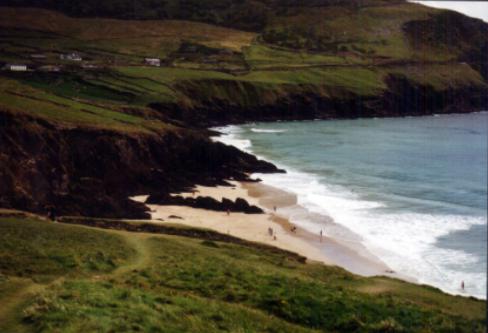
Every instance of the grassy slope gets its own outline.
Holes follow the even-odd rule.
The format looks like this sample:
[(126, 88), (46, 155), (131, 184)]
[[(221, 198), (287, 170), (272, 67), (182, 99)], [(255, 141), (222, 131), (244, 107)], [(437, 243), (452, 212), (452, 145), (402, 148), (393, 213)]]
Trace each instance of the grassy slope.
[(414, 285), (387, 278), (359, 278), (337, 268), (313, 264), (301, 264), (284, 255), (226, 243), (218, 243), (181, 237), (104, 231), (22, 218), (0, 218), (0, 259), (0, 303), (9, 305), (0, 308), (0, 318), (11, 318), (0, 322), (0, 331), (51, 331), (78, 332), (82, 330), (98, 331), (205, 332), (231, 331), (242, 332), (311, 332), (316, 329), (328, 331), (403, 331), (452, 331), (481, 332), (485, 302), (447, 295), (433, 288)]
[(44, 292), (49, 286), (58, 284), (67, 279), (111, 272), (123, 263), (129, 262), (135, 251), (127, 247), (123, 239), (118, 236), (96, 231), (51, 224), (34, 219), (2, 218), (0, 224), (0, 297), (2, 306), (0, 312), (0, 331), (9, 332), (17, 331), (12, 328), (22, 317), (21, 303), (31, 297), (32, 293)]
[[(218, 99), (242, 106), (271, 104), (280, 97), (299, 92), (339, 98), (343, 92), (363, 96), (381, 95), (387, 89), (383, 79), (389, 74), (401, 74), (415, 83), (434, 87), (437, 91), (448, 87), (487, 86), (482, 77), (468, 65), (455, 61), (461, 49), (433, 44), (420, 47), (411, 44), (402, 27), (406, 22), (425, 19), (442, 11), (412, 4), (370, 1), (363, 7), (357, 8), (353, 6), (293, 7), (269, 18), (261, 33), (246, 32), (197, 22), (173, 21), (124, 21), (109, 19), (71, 18), (53, 11), (0, 7), (0, 61), (33, 62), (29, 54), (42, 53), (48, 57), (39, 63), (60, 64), (66, 66), (63, 74), (23, 74), (0, 79), (2, 90), (0, 105), (5, 108), (26, 111), (58, 121), (132, 131), (167, 129), (163, 123), (150, 123), (136, 116), (124, 114), (123, 107), (143, 108), (150, 103), (193, 105), (194, 99), (212, 100)], [(58, 59), (59, 53), (80, 50), (87, 62), (108, 68), (92, 71), (84, 71)], [(163, 68), (141, 67), (142, 59), (146, 56), (160, 57), (166, 62)], [(185, 52), (180, 50), (182, 43), (189, 43), (198, 47), (211, 47), (213, 54), (206, 54), (207, 51)], [(185, 95), (186, 87), (190, 87), (193, 95)], [(235, 74), (223, 73), (230, 68), (236, 70)], [(10, 92), (19, 90), (20, 94), (14, 96)], [(33, 101), (40, 101), (34, 110)], [(226, 86), (221, 81), (232, 83)]]
[[(209, 99), (217, 98), (250, 107), (271, 102), (284, 94), (298, 92), (313, 92), (320, 95), (335, 97), (340, 97), (338, 90), (364, 96), (380, 95), (386, 88), (384, 78), (389, 74), (399, 74), (418, 84), (434, 86), (438, 89), (485, 85), (481, 75), (466, 64), (446, 65), (439, 64), (426, 66), (417, 65), (403, 66), (394, 66), (386, 68), (322, 67), (288, 70), (256, 70), (244, 75), (237, 76), (216, 71), (198, 70), (174, 68), (119, 67), (98, 72), (75, 72), (60, 74), (47, 74), (25, 73), (0, 77), (0, 106), (7, 110), (26, 113), (70, 126), (89, 126), (129, 132), (163, 132), (177, 128), (161, 121), (148, 120), (134, 114), (128, 114), (125, 109), (139, 110), (140, 115), (145, 113), (147, 103), (180, 103), (184, 100)], [(181, 87), (190, 86), (198, 91), (198, 95), (186, 96)]]
[[(122, 61), (124, 56), (129, 59), (134, 55), (138, 60), (142, 56), (159, 57), (164, 58), (167, 54), (176, 49), (182, 41), (197, 41), (205, 45), (228, 48), (232, 50), (239, 50), (244, 46), (249, 45), (256, 34), (196, 22), (178, 21), (126, 21), (107, 19), (82, 19), (70, 18), (55, 12), (36, 9), (22, 9), (2, 7), (0, 11), (0, 19), (2, 27), (12, 29), (26, 29), (44, 32), (44, 37), (40, 44), (38, 38), (31, 39), (24, 35), (23, 45), (41, 49), (48, 49), (52, 52), (63, 52), (70, 48), (82, 47), (95, 53), (100, 52), (119, 54)], [(62, 37), (69, 37), (70, 41), (68, 45)]]
[[(27, 80), (28, 84), (24, 84), (12, 78), (0, 78), (0, 108), (5, 111), (13, 113), (26, 114), (53, 122), (68, 127), (84, 126), (133, 133), (162, 133), (177, 130), (175, 126), (156, 120), (147, 120), (142, 117), (128, 114), (123, 109), (124, 105), (117, 104), (110, 100), (114, 94), (98, 87), (86, 92), (86, 97), (78, 92), (69, 92), (72, 86), (63, 79), (61, 84), (57, 86), (49, 81), (36, 82), (35, 80)], [(145, 108), (131, 106), (131, 108), (139, 108), (142, 113)], [(84, 86), (86, 90), (94, 87)], [(26, 81), (25, 76), (19, 81)], [(101, 101), (96, 97), (102, 97)]]
[[(327, 64), (366, 63), (377, 57), (400, 60), (420, 59), (426, 61), (456, 59), (456, 50), (429, 49), (415, 50), (404, 35), (402, 25), (408, 21), (428, 18), (429, 14), (438, 13), (439, 10), (411, 4), (398, 4), (355, 9), (343, 7), (300, 8), (287, 15), (274, 17), (261, 34), (247, 32), (196, 22), (172, 21), (122, 21), (107, 19), (75, 19), (50, 11), (34, 9), (21, 9), (4, 7), (0, 9), (0, 24), (5, 29), (2, 35), (12, 37), (18, 35), (17, 40), (2, 39), (7, 51), (2, 57), (23, 56), (24, 52), (39, 50), (53, 55), (71, 49), (83, 50), (102, 63), (110, 58), (115, 62), (140, 63), (141, 57), (148, 56), (167, 58), (185, 41), (244, 53), (245, 60), (253, 67), (276, 65), (287, 66), (297, 66), (305, 64)], [(306, 50), (315, 48), (316, 44), (320, 46), (318, 51), (312, 52)], [(268, 37), (271, 33), (277, 34), (276, 38)], [(32, 30), (32, 37), (24, 29)], [(301, 48), (299, 54), (294, 48)], [(344, 51), (339, 54), (337, 49)], [(286, 46), (280, 49), (280, 45)]]

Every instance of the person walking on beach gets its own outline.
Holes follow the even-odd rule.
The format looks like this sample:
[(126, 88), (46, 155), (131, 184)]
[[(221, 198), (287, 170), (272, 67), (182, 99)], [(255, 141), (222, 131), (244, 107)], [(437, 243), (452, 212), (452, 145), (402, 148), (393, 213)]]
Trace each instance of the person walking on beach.
[(323, 238), (323, 232), (321, 228), (320, 233), (320, 241), (322, 244)]
[(230, 214), (230, 210), (228, 208), (227, 210), (227, 216), (231, 215)]
[(272, 228), (270, 227), (268, 227), (268, 232), (269, 236), (272, 236), (273, 234)]

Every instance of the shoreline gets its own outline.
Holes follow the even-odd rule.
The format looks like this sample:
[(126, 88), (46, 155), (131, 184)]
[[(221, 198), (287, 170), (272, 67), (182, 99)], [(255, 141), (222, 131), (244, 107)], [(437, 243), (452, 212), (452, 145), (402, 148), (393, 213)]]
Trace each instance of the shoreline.
[[(368, 251), (358, 242), (346, 242), (324, 235), (321, 242), (319, 232), (315, 234), (292, 222), (286, 212), (289, 208), (306, 210), (297, 204), (297, 197), (293, 194), (261, 183), (247, 182), (232, 182), (232, 186), (218, 186), (214, 187), (196, 186), (195, 191), (197, 196), (209, 196), (219, 200), (223, 198), (234, 200), (239, 197), (247, 200), (249, 204), (258, 206), (264, 210), (264, 214), (227, 213), (183, 206), (161, 205), (146, 204), (151, 211), (151, 222), (158, 224), (170, 223), (209, 229), (250, 241), (257, 242), (294, 252), (307, 258), (307, 262), (319, 262), (323, 264), (341, 267), (352, 273), (364, 276), (386, 276), (416, 283), (415, 279), (395, 273), (384, 263)], [(145, 202), (147, 196), (138, 196), (131, 199), (140, 202)], [(179, 193), (185, 197), (191, 197), (194, 193)], [(272, 228), (273, 236), (269, 235), (268, 228)], [(296, 231), (291, 230), (294, 225)], [(276, 207), (276, 213), (273, 208)]]
[[(395, 277), (403, 280), (417, 284), (428, 285), (440, 289), (449, 294), (467, 297), (473, 297), (481, 299), (487, 299), (482, 290), (482, 282), (478, 284), (477, 272), (468, 272), (469, 276), (462, 274), (455, 275), (459, 271), (447, 270), (447, 273), (438, 269), (426, 259), (421, 258), (419, 261), (419, 266), (416, 266), (416, 256), (410, 261), (414, 263), (411, 266), (409, 261), (399, 262), (388, 252), (390, 248), (394, 250), (390, 253), (400, 253), (400, 258), (403, 252), (395, 252), (393, 251), (402, 245), (390, 247), (393, 240), (399, 241), (393, 244), (403, 244), (403, 239), (400, 238), (401, 233), (394, 230), (386, 230), (391, 232), (392, 237), (385, 239), (378, 237), (369, 238), (370, 234), (362, 232), (360, 225), (356, 231), (356, 224), (346, 215), (341, 215), (339, 210), (340, 223), (336, 222), (330, 217), (331, 224), (339, 228), (326, 229), (333, 238), (331, 244), (335, 245), (333, 241), (339, 241), (339, 248), (336, 252), (335, 246), (325, 247), (326, 254), (335, 264), (344, 268), (353, 273), (363, 275), (365, 274), (356, 270), (365, 262), (363, 257), (358, 263), (354, 260), (359, 254), (364, 255), (370, 260), (369, 254), (373, 253), (376, 257), (372, 258), (374, 262), (380, 261), (383, 265), (392, 267), (403, 275)], [(305, 206), (300, 208), (307, 210), (308, 208), (318, 213), (313, 216), (308, 212), (309, 218), (302, 219), (301, 214), (290, 214), (289, 209), (285, 208), (286, 214), (293, 221), (299, 223), (305, 228), (314, 234), (316, 229), (320, 229), (324, 223), (329, 223), (329, 221), (324, 221), (330, 214), (336, 212), (333, 201), (331, 210), (328, 209), (324, 198), (317, 198), (317, 195), (311, 199), (308, 196), (309, 192), (302, 187), (301, 178), (296, 176), (295, 182), (288, 183), (288, 179), (277, 177), (278, 178), (270, 177), (268, 179), (266, 174), (254, 173), (252, 177), (262, 177), (263, 181), (259, 186), (272, 186), (292, 193), (296, 193), (303, 202)], [(292, 173), (298, 170), (289, 170), (289, 166), (279, 164), (260, 154), (253, 151), (251, 139), (243, 134), (237, 124), (235, 131), (232, 126), (213, 128), (218, 134), (212, 138), (213, 140), (237, 147), (237, 148), (255, 156), (260, 159), (270, 160), (279, 167)], [(440, 114), (424, 115), (416, 117), (406, 116), (401, 118), (433, 118), (452, 116), (456, 119), (456, 116), (463, 117), (464, 113), (453, 113), (449, 114)], [(283, 131), (284, 126), (268, 127), (264, 125), (264, 131), (273, 132), (278, 132)], [(469, 280), (469, 293), (465, 290), (460, 288), (456, 281), (463, 281)], [(263, 127), (256, 126), (257, 129), (248, 127), (246, 131), (259, 132)], [(484, 115), (488, 114), (488, 110), (480, 110), (472, 113), (473, 114)], [(374, 226), (383, 223), (381, 219), (376, 219), (372, 225)], [(481, 223), (470, 221), (470, 226), (481, 225)], [(468, 230), (468, 228), (459, 227), (453, 231), (462, 230)], [(340, 228), (345, 228), (347, 233), (341, 232)], [(395, 119), (399, 117), (387, 117), (385, 118)], [(361, 238), (364, 233), (366, 239)], [(440, 235), (435, 238), (440, 238), (444, 235)], [(310, 120), (304, 120), (304, 122), (310, 122)], [(458, 217), (454, 213), (453, 218)], [(449, 253), (445, 257), (450, 258)], [(447, 222), (452, 222), (449, 218)], [(450, 274), (446, 279), (446, 274)], [(481, 289), (481, 293), (476, 292)], [(386, 270), (391, 271), (390, 267)], [(388, 275), (382, 273), (379, 275)], [(324, 208), (320, 209), (316, 206)], [(412, 238), (416, 239), (416, 235)], [(352, 238), (352, 242), (348, 241)], [(430, 241), (428, 238), (426, 242)], [(346, 249), (344, 252), (344, 245)]]
[[(256, 199), (259, 206), (276, 218), (278, 218), (287, 226), (286, 230), (295, 237), (303, 239), (308, 243), (317, 248), (323, 253), (331, 264), (345, 269), (352, 273), (364, 276), (377, 276), (382, 275), (401, 279), (410, 282), (416, 282), (415, 279), (399, 274), (395, 272), (377, 257), (367, 250), (359, 241), (350, 241), (340, 240), (324, 233), (322, 243), (320, 240), (320, 230), (314, 233), (299, 225), (300, 220), (293, 224), (290, 212), (302, 214), (306, 216), (313, 215), (305, 208), (298, 204), (296, 195), (263, 183), (240, 183), (247, 190), (250, 197)], [(334, 223), (331, 218), (324, 216), (319, 216), (325, 223), (324, 228)], [(297, 229), (293, 234), (290, 230), (293, 225)], [(273, 212), (275, 206), (277, 211)]]
[(240, 126), (258, 123), (269, 123), (292, 122), (302, 122), (325, 121), (343, 121), (365, 119), (396, 119), (434, 117), (457, 116), (461, 116), (469, 114), (483, 114), (488, 113), (488, 106), (474, 110), (462, 112), (463, 111), (453, 112), (435, 112), (424, 114), (415, 114), (393, 115), (377, 115), (357, 117), (328, 117), (320, 118), (315, 117), (303, 118), (291, 118), (287, 119), (277, 118), (255, 119), (243, 120), (235, 120), (215, 122), (206, 125), (205, 129), (216, 135), (211, 135), (211, 137), (217, 138), (223, 135), (225, 133), (220, 132), (220, 129), (230, 126)]

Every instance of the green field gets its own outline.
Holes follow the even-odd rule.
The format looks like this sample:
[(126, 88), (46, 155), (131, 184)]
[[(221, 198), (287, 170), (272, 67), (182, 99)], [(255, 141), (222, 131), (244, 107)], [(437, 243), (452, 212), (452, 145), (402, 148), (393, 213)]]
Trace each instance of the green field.
[[(75, 84), (66, 77), (60, 78), (59, 82), (53, 84), (49, 77), (39, 78), (22, 76), (20, 79), (15, 77), (4, 78), (0, 77), (0, 108), (5, 111), (16, 114), (22, 114), (44, 119), (67, 126), (82, 126), (126, 132), (143, 133), (161, 133), (176, 130), (173, 125), (153, 119), (149, 120), (142, 116), (132, 114), (125, 109), (129, 107), (133, 111), (138, 109), (138, 114), (144, 115), (145, 107), (124, 103), (124, 90), (110, 90), (106, 87), (85, 82)], [(121, 98), (118, 102), (116, 97)]]
[[(21, 62), (33, 67), (49, 64), (62, 66), (59, 73), (32, 72), (12, 74), (5, 71), (0, 72), (0, 107), (11, 112), (21, 112), (72, 126), (86, 126), (131, 132), (158, 133), (172, 128), (164, 117), (149, 108), (156, 104), (163, 110), (180, 109), (198, 113), (200, 107), (208, 108), (213, 103), (246, 109), (272, 105), (297, 95), (332, 100), (379, 97), (388, 91), (387, 79), (392, 75), (403, 77), (413, 84), (441, 91), (471, 87), (486, 89), (486, 82), (479, 70), (483, 65), (469, 63), (460, 59), (467, 51), (476, 53), (484, 38), (482, 33), (470, 33), (466, 27), (476, 27), (481, 23), (467, 22), (444, 11), (398, 1), (388, 2), (373, 0), (363, 2), (362, 6), (332, 5), (324, 0), (323, 6), (281, 7), (274, 11), (272, 3), (265, 10), (274, 14), (267, 17), (265, 25), (256, 31), (246, 31), (228, 27), (227, 17), (221, 17), (221, 24), (207, 24), (208, 20), (190, 16), (191, 21), (173, 20), (118, 20), (107, 18), (76, 18), (43, 9), (0, 7), (0, 62)], [(59, 54), (77, 50), (83, 57), (85, 63), (96, 67), (91, 69), (82, 68), (79, 63), (59, 59)], [(208, 3), (197, 4), (192, 2), (191, 6), (203, 6), (200, 10), (215, 13), (232, 9), (227, 2), (215, 6)], [(143, 57), (159, 57), (162, 61), (162, 68), (143, 66)], [(425, 25), (425, 34), (412, 43), (412, 35), (417, 27)], [(438, 33), (449, 28), (450, 40), (438, 40)], [(256, 8), (244, 0), (243, 14), (248, 15)], [(114, 16), (123, 9), (106, 4)], [(67, 2), (65, 11), (77, 10), (75, 4)], [(45, 59), (32, 59), (31, 54), (44, 54)], [(409, 31), (405, 26), (411, 22), (415, 23)], [(209, 15), (210, 22), (217, 18)], [(175, 0), (173, 6), (182, 5)], [(249, 4), (250, 13), (244, 10)]]
[(118, 331), (175, 332), (183, 331), (200, 332), (314, 332), (318, 331), (383, 332), (483, 332), (485, 303), (471, 298), (449, 296), (434, 288), (415, 285), (384, 277), (363, 278), (347, 273), (343, 269), (315, 264), (304, 264), (283, 253), (226, 243), (174, 236), (142, 234), (114, 231), (105, 231), (79, 226), (40, 221), (35, 218), (4, 218), (0, 219), (0, 301), (4, 305), (0, 310), (0, 330), (8, 332), (75, 332), (84, 331), (109, 332)]

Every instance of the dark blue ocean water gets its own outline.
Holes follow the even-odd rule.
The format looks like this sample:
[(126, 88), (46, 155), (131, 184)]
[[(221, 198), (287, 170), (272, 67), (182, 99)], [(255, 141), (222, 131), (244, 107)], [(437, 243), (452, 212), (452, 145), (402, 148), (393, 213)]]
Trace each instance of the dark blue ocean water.
[(227, 127), (223, 140), (249, 151), (275, 163), (289, 171), (286, 175), (262, 175), (264, 182), (296, 193), (300, 204), (314, 212), (330, 216), (337, 223), (359, 235), (367, 248), (396, 271), (415, 277), (421, 282), (436, 286), (453, 293), (460, 293), (460, 281), (465, 280), (467, 294), (486, 298), (486, 268), (487, 157), (488, 113), (404, 118), (264, 123)]

